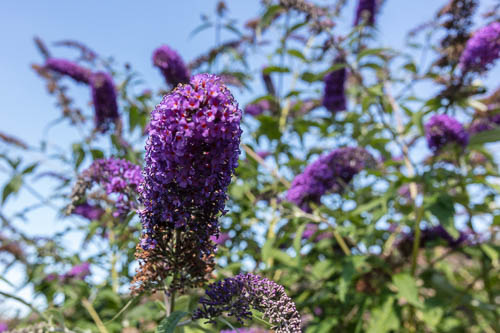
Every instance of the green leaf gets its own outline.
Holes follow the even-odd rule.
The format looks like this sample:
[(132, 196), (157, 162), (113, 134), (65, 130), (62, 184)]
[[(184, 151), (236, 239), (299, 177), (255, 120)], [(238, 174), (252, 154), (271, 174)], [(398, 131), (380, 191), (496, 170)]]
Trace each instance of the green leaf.
[(393, 330), (397, 331), (399, 327), (399, 321), (393, 306), (394, 298), (389, 296), (382, 306), (376, 308), (372, 310), (371, 317), (368, 328), (365, 332), (378, 333), (385, 333)]
[(32, 173), (36, 168), (38, 166), (38, 162), (36, 162), (32, 164), (25, 168), (22, 172), (23, 175)]
[(473, 146), (476, 145), (480, 145), (486, 143), (500, 141), (500, 128), (497, 128), (492, 130), (480, 132), (472, 136), (471, 136), (469, 144)]
[(409, 303), (417, 307), (423, 307), (422, 303), (418, 297), (418, 288), (415, 281), (413, 277), (406, 273), (400, 273), (393, 276), (393, 282), (398, 290), (398, 297), (404, 298)]
[(187, 313), (188, 312), (180, 311), (175, 311), (168, 317), (162, 320), (157, 328), (156, 333), (173, 333), (178, 323)]
[(289, 73), (290, 71), (290, 69), (286, 67), (274, 66), (267, 66), (263, 71), (264, 74), (269, 74), (274, 72), (281, 73)]
[(190, 33), (189, 38), (195, 37), (194, 36), (202, 31), (207, 29), (213, 26), (214, 25), (210, 22), (205, 22), (197, 27)]
[(347, 260), (347, 264), (344, 264), (338, 287), (338, 290), (339, 298), (341, 302), (345, 302), (348, 289), (351, 282), (356, 272), (355, 268), (351, 260)]
[(22, 184), (22, 176), (18, 174), (19, 175), (14, 175), (9, 182), (5, 186), (3, 190), (2, 197), (2, 205), (10, 195), (18, 192)]
[(288, 54), (292, 56), (300, 59), (306, 62), (308, 62), (307, 61), (306, 57), (302, 54), (302, 52), (296, 49), (289, 49), (287, 52)]
[(273, 5), (269, 7), (268, 8), (267, 10), (263, 15), (259, 25), (262, 27), (266, 27), (270, 25), (270, 24), (274, 18), (279, 12), (283, 10), (283, 9), (284, 8), (279, 5)]
[(362, 51), (358, 54), (357, 59), (358, 61), (364, 57), (370, 55), (378, 55), (384, 51), (388, 51), (388, 49), (386, 48), (375, 48), (373, 49), (366, 49)]
[(301, 245), (302, 236), (307, 225), (308, 224), (303, 224), (301, 225), (300, 225), (296, 232), (295, 238), (294, 238), (293, 242), (293, 246), (298, 256), (300, 255)]
[(484, 243), (485, 244), (481, 244), (481, 248), (484, 252), (490, 259), (492, 262), (493, 267), (497, 268), (499, 265), (499, 253), (496, 249), (489, 245)]
[(76, 170), (80, 166), (83, 161), (85, 157), (85, 152), (83, 149), (81, 144), (73, 144), (72, 149), (73, 147), (73, 152), (75, 168)]
[(434, 215), (439, 219), (440, 223), (452, 237), (456, 238), (459, 234), (455, 227), (453, 222), (453, 218), (455, 213), (454, 202), (452, 197), (447, 194), (438, 194), (435, 198), (433, 203), (429, 207), (430, 212)]

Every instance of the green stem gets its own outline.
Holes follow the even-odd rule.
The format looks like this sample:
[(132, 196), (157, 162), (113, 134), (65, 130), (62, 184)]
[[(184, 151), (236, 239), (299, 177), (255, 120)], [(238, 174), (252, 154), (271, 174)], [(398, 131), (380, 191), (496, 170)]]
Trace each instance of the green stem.
[(415, 207), (415, 211), (416, 219), (414, 229), (414, 239), (412, 252), (411, 269), (411, 273), (414, 277), (416, 273), (416, 268), (418, 257), (420, 245), (420, 241), (421, 233), (420, 224), (423, 214), (424, 210), (421, 206), (420, 208)]

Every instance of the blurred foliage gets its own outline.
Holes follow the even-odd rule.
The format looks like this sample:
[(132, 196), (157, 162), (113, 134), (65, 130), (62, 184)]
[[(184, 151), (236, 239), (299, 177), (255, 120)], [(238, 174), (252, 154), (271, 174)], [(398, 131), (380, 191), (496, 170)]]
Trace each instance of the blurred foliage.
[[(219, 246), (214, 280), (251, 270), (282, 284), (302, 315), (305, 332), (500, 332), (500, 285), (498, 229), (500, 225), (499, 173), (489, 144), (500, 140), (499, 129), (474, 135), (465, 151), (451, 147), (435, 157), (426, 151), (423, 124), (430, 115), (444, 112), (469, 123), (483, 104), (479, 95), (490, 92), (474, 74), (464, 77), (453, 60), (440, 46), (449, 26), (440, 22), (439, 12), (434, 21), (410, 32), (404, 50), (380, 49), (375, 28), (360, 25), (347, 32), (320, 22), (347, 14), (344, 0), (323, 9), (323, 17), (314, 17), (291, 7), (281, 6), (279, 1), (263, 1), (259, 16), (242, 23), (231, 17), (230, 7), (219, 4), (214, 16), (205, 16), (193, 34), (211, 28), (217, 36), (217, 45), (188, 63), (193, 73), (208, 72), (228, 76), (233, 92), (253, 103), (267, 99), (273, 107), (256, 117), (244, 113), (241, 161), (229, 190), (228, 213), (221, 218), (222, 233), (229, 233), (229, 239)], [(93, 70), (102, 69), (112, 73), (118, 85), (122, 122), (106, 135), (93, 132), (91, 105), (73, 106), (71, 81), (44, 73), (39, 65), (32, 66), (47, 83), (48, 92), (56, 97), (61, 114), (50, 126), (71, 126), (81, 137), (75, 142), (49, 142), (44, 139), (35, 147), (2, 133), (0, 147), (1, 170), (7, 179), (1, 190), (0, 280), (17, 291), (28, 285), (33, 290), (36, 306), (10, 292), (0, 291), (0, 297), (28, 306), (29, 315), (5, 318), (11, 328), (28, 326), (40, 320), (76, 332), (213, 332), (228, 326), (222, 322), (215, 326), (188, 320), (203, 290), (192, 290), (176, 299), (176, 311), (166, 318), (163, 294), (131, 296), (128, 288), (136, 267), (134, 253), (141, 227), (135, 211), (124, 217), (112, 217), (112, 202), (102, 194), (90, 200), (106, 209), (99, 221), (72, 218), (65, 228), (49, 238), (25, 234), (17, 225), (42, 207), (53, 208), (62, 219), (77, 175), (95, 159), (114, 156), (142, 165), (146, 128), (153, 104), (173, 87), (150, 88), (129, 63), (123, 66), (75, 42), (57, 44), (80, 52), (79, 63)], [(324, 196), (321, 203), (308, 214), (286, 201), (285, 195), (292, 179), (321, 154), (345, 145), (366, 147), (379, 161), (375, 167), (362, 171), (342, 194), (332, 193)], [(333, 114), (321, 106), (324, 74), (345, 66), (349, 72), (347, 110)], [(473, 240), (454, 247), (441, 238), (419, 245), (419, 237), (405, 238), (426, 228), (441, 225), (454, 237), (468, 228)], [(80, 262), (90, 262), (92, 275), (82, 280), (49, 279), (49, 274), (60, 274)], [(31, 193), (39, 202), (16, 211), (8, 208), (22, 192)], [(66, 235), (76, 232), (83, 236), (82, 249), (75, 253), (63, 246)], [(13, 268), (25, 273), (19, 282), (4, 279)], [(59, 48), (48, 49), (38, 37), (36, 43), (45, 58)], [(303, 237), (307, 224), (319, 226), (313, 236)], [(337, 55), (344, 55), (345, 64), (333, 64)], [(497, 20), (498, 12), (492, 11), (487, 20)], [(301, 108), (306, 101), (315, 102), (305, 111)], [(262, 76), (269, 75), (271, 83), (261, 82)], [(400, 189), (410, 188), (406, 195)]]

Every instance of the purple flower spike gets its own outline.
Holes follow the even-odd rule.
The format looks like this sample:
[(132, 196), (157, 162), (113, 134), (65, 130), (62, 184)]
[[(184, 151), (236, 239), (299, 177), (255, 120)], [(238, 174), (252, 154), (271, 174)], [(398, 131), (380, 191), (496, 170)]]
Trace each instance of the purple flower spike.
[(492, 119), (486, 118), (480, 118), (473, 120), (468, 129), (469, 134), (476, 134), (480, 132), (491, 130), (495, 127), (495, 123), (490, 120)]
[(8, 326), (6, 322), (0, 322), (0, 333), (2, 332), (6, 332), (8, 330)]
[(74, 279), (83, 280), (89, 275), (90, 275), (90, 263), (86, 262), (84, 262), (71, 268), (68, 272), (63, 275), (62, 278), (64, 280)]
[(116, 122), (119, 118), (116, 90), (111, 76), (104, 72), (97, 72), (91, 75), (90, 81), (92, 92), (92, 96), (94, 107), (94, 117), (96, 130), (105, 133), (109, 128), (110, 123)]
[[(75, 187), (83, 187), (84, 191), (95, 183), (101, 185), (105, 190), (107, 195), (113, 195), (116, 200), (116, 211), (112, 214), (116, 217), (127, 214), (131, 210), (137, 208), (133, 198), (137, 193), (139, 186), (143, 180), (140, 167), (126, 160), (113, 158), (103, 159), (95, 160), (89, 168), (83, 171), (80, 177), (80, 184)], [(82, 210), (87, 208), (79, 208)]]
[(181, 57), (177, 52), (165, 45), (162, 45), (154, 51), (153, 56), (153, 65), (159, 68), (167, 84), (169, 84), (175, 87), (180, 83), (188, 83), (190, 75), (188, 70)]
[(366, 18), (366, 24), (372, 27), (375, 23), (376, 5), (376, 0), (359, 0), (356, 10), (354, 25), (355, 26), (356, 26), (362, 23), (364, 18), (365, 20)]
[(226, 314), (235, 318), (241, 325), (245, 319), (251, 319), (252, 315), (251, 308), (263, 313), (263, 317), (275, 326), (271, 328), (277, 333), (301, 333), (301, 318), (292, 299), (287, 296), (283, 287), (268, 279), (248, 273), (238, 275), (233, 278), (227, 278), (221, 281), (209, 285), (206, 290), (206, 295), (200, 299), (201, 308), (197, 309), (193, 315), (193, 319), (205, 319), (214, 324), (216, 317)]
[(91, 205), (87, 203), (82, 203), (84, 204), (77, 205), (73, 210), (73, 214), (78, 215), (79, 215), (90, 220), (99, 220), (104, 213), (104, 211), (101, 207), (93, 205)]
[(78, 82), (88, 84), (90, 81), (91, 71), (71, 61), (64, 59), (52, 58), (48, 58), (44, 67), (55, 72), (59, 73), (59, 74), (68, 76)]
[(425, 125), (425, 134), (429, 148), (435, 152), (437, 152), (449, 143), (455, 143), (464, 148), (468, 143), (469, 137), (467, 132), (462, 125), (455, 119), (447, 115), (433, 115)]
[[(146, 146), (144, 174), (145, 180), (140, 189), (140, 199), (144, 207), (139, 213), (143, 228), (142, 238), (137, 254), (141, 264), (141, 268), (135, 280), (139, 286), (154, 285), (179, 269), (183, 272), (171, 283), (171, 288), (179, 289), (198, 284), (206, 279), (206, 274), (210, 269), (215, 247), (209, 236), (217, 236), (219, 231), (218, 216), (225, 213), (226, 193), (238, 161), (240, 137), (241, 133), (240, 124), (242, 113), (229, 90), (216, 75), (199, 74), (192, 77), (190, 83), (177, 86), (172, 92), (165, 96), (160, 104), (153, 110), (148, 128), (149, 136)], [(174, 237), (182, 237), (182, 254), (161, 252), (161, 249), (171, 245)], [(154, 266), (165, 265), (165, 269), (160, 272), (151, 270)]]
[(261, 114), (266, 110), (270, 110), (271, 106), (270, 102), (267, 100), (262, 100), (254, 104), (248, 104), (245, 108), (245, 113), (249, 114), (253, 116), (257, 116)]
[(490, 65), (493, 64), (496, 59), (500, 57), (500, 22), (494, 22), (484, 27), (475, 32), (473, 36), (467, 41), (465, 48), (461, 56), (459, 65), (464, 72), (471, 71), (481, 72), (487, 70)]
[[(345, 67), (334, 71), (327, 74), (324, 79), (325, 87), (324, 85), (323, 106), (329, 110), (333, 112), (341, 111), (346, 109), (345, 83), (347, 75), (347, 71)], [(333, 64), (341, 63), (342, 61), (339, 57)]]
[(374, 163), (373, 157), (365, 149), (357, 147), (346, 147), (339, 148), (326, 155), (322, 156), (312, 164), (308, 165), (302, 173), (295, 177), (288, 192), (287, 197), (289, 201), (294, 203), (306, 211), (310, 211), (310, 203), (314, 203), (319, 204), (322, 196), (329, 191), (339, 193), (350, 183), (354, 176), (369, 165)]

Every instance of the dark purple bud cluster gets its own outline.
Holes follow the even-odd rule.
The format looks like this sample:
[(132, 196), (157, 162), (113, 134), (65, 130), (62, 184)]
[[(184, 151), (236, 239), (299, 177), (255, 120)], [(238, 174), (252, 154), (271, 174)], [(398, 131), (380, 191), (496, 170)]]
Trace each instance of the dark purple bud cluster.
[(180, 83), (185, 83), (189, 82), (189, 78), (190, 76), (189, 71), (186, 66), (180, 55), (176, 51), (165, 45), (162, 45), (154, 51), (153, 56), (153, 65), (159, 68), (167, 84), (169, 84), (175, 87)]
[(344, 147), (336, 149), (330, 153), (322, 156), (314, 162), (306, 167), (302, 173), (295, 177), (288, 192), (287, 197), (289, 201), (294, 203), (306, 211), (310, 211), (310, 203), (314, 203), (319, 204), (322, 196), (328, 192), (333, 192), (338, 193), (342, 192), (351, 181), (355, 175), (370, 165), (374, 164), (374, 159), (371, 154), (364, 149), (359, 147)]
[[(333, 112), (341, 111), (346, 109), (345, 83), (347, 76), (347, 71), (345, 67), (334, 71), (333, 71), (325, 75), (324, 79), (325, 87), (324, 85), (323, 106), (329, 110)], [(338, 64), (344, 61), (340, 58), (335, 60), (334, 64)]]
[(253, 116), (257, 116), (260, 115), (266, 111), (271, 109), (271, 103), (267, 100), (262, 100), (258, 102), (253, 104), (248, 104), (245, 108), (244, 112)]
[[(226, 192), (237, 164), (239, 152), (241, 111), (230, 92), (216, 75), (200, 74), (192, 77), (189, 84), (180, 85), (163, 98), (162, 102), (153, 110), (149, 127), (149, 138), (146, 145), (145, 166), (144, 170), (145, 180), (140, 190), (142, 203), (144, 207), (140, 212), (143, 229), (141, 244), (138, 248), (138, 256), (141, 260), (142, 265), (136, 278), (137, 284), (154, 284), (179, 270), (183, 270), (171, 284), (173, 289), (187, 287), (198, 279), (204, 281), (209, 259), (213, 255), (214, 245), (209, 236), (218, 236), (218, 217), (225, 212), (224, 208), (227, 197)], [(158, 277), (151, 279), (154, 274), (145, 279), (141, 278), (156, 265), (166, 265)], [(183, 253), (175, 248), (182, 245)], [(186, 270), (187, 264), (193, 271)], [(196, 265), (192, 258), (199, 260)], [(159, 256), (164, 261), (158, 262)]]
[[(135, 198), (137, 195), (139, 186), (143, 180), (140, 167), (126, 160), (113, 158), (103, 159), (95, 160), (90, 167), (82, 172), (73, 191), (72, 198), (73, 204), (83, 199), (87, 190), (94, 184), (100, 185), (105, 191), (107, 195), (112, 195), (116, 202), (115, 206), (116, 210), (112, 213), (115, 217), (122, 216), (126, 214), (130, 211), (136, 208)], [(69, 213), (74, 213), (75, 207), (70, 205)]]
[(467, 146), (469, 138), (469, 135), (460, 122), (453, 118), (447, 115), (433, 115), (425, 125), (425, 134), (428, 145), (431, 150), (435, 152), (439, 151), (448, 144), (454, 143), (463, 148)]
[(359, 0), (356, 9), (354, 24), (356, 26), (364, 22), (366, 23), (366, 25), (372, 26), (375, 24), (376, 4), (376, 0)]
[(109, 128), (110, 123), (116, 122), (119, 118), (116, 90), (111, 76), (104, 72), (96, 72), (91, 75), (90, 81), (92, 92), (92, 98), (95, 111), (94, 115), (95, 127), (99, 132), (106, 132)]
[(204, 318), (213, 323), (217, 317), (226, 314), (233, 317), (242, 324), (244, 320), (252, 318), (252, 309), (261, 312), (264, 318), (274, 325), (272, 329), (279, 333), (301, 333), (301, 318), (293, 301), (286, 294), (283, 286), (277, 284), (269, 279), (248, 273), (238, 275), (233, 278), (227, 278), (221, 281), (209, 285), (206, 290), (206, 295), (200, 299), (201, 308), (197, 309), (193, 315), (194, 320)]
[(45, 67), (47, 69), (58, 73), (62, 75), (68, 76), (78, 82), (83, 83), (89, 84), (90, 82), (91, 71), (81, 66), (74, 62), (64, 59), (53, 58), (49, 58), (46, 62)]
[(491, 119), (484, 117), (480, 118), (478, 118), (473, 120), (470, 125), (468, 129), (469, 134), (476, 134), (480, 132), (491, 130), (495, 127), (495, 123), (491, 121)]
[(72, 212), (73, 214), (81, 216), (89, 220), (99, 220), (104, 213), (104, 211), (100, 206), (96, 205), (92, 205), (86, 202), (81, 204), (75, 206), (75, 207)]
[(498, 58), (500, 57), (500, 22), (494, 22), (475, 32), (473, 36), (467, 41), (465, 48), (461, 56), (459, 65), (464, 72), (469, 71), (474, 71), (481, 72), (487, 70), (490, 65)]
[[(420, 247), (425, 248), (429, 243), (441, 241), (446, 243), (448, 247), (453, 248), (474, 244), (473, 234), (470, 230), (463, 231), (459, 231), (459, 236), (456, 238), (452, 237), (445, 228), (440, 225), (438, 226), (429, 227), (421, 230)], [(413, 231), (408, 233), (404, 233), (395, 245), (405, 255), (410, 255), (412, 251), (412, 248), (415, 237)]]

